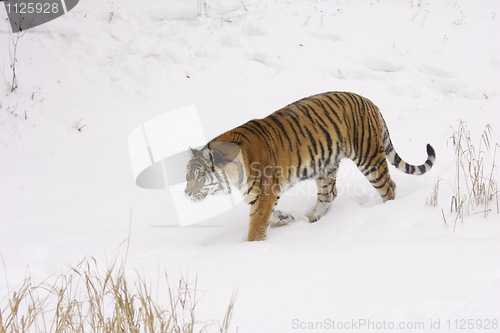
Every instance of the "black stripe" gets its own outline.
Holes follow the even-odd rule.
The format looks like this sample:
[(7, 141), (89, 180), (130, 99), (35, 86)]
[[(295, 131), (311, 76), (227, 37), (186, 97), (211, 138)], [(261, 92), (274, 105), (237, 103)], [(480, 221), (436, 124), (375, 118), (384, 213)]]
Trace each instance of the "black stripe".
[(385, 158), (382, 157), (380, 158), (372, 164), (366, 164), (368, 165), (364, 166), (365, 170), (363, 173), (363, 175), (367, 176), (371, 173), (377, 171), (379, 168), (380, 170), (383, 162), (384, 162)]
[(394, 160), (394, 161), (393, 165), (397, 168), (398, 168), (401, 161), (401, 159), (397, 153), (395, 153)]
[(366, 163), (366, 159), (368, 158), (367, 153), (370, 148), (370, 138), (372, 137), (371, 128), (370, 118), (366, 116), (367, 113), (364, 105), (362, 105), (362, 101), (358, 99), (358, 96), (350, 95), (349, 96), (353, 101), (356, 106), (353, 110), (358, 120), (356, 126), (358, 134), (360, 134), (359, 139), (359, 144), (358, 148), (359, 150), (358, 154), (360, 159), (364, 159), (362, 164)]
[[(262, 131), (261, 136), (266, 144), (271, 157), (273, 158), (275, 164), (276, 166), (276, 158), (274, 150), (271, 147), (270, 143), (271, 141), (274, 145), (274, 141), (273, 138), (269, 132), (260, 122), (256, 120), (252, 120), (247, 123), (257, 127)], [(266, 125), (268, 124), (264, 122), (266, 121), (260, 120), (266, 124)]]
[[(340, 129), (337, 123), (331, 117), (329, 113), (330, 113), (336, 116), (337, 119), (340, 123), (340, 120), (337, 114), (333, 108), (329, 103), (326, 103), (327, 107), (328, 105), (329, 110), (324, 109), (324, 114), (329, 121), (333, 127), (336, 133), (337, 137), (337, 148), (339, 148), (339, 143), (344, 141), (344, 138)], [(327, 139), (329, 154), (328, 153), (328, 158), (325, 164), (329, 164), (333, 154), (332, 139), (330, 134), (325, 130), (325, 134), (328, 133)], [(335, 105), (337, 105), (330, 96), (325, 96)], [(337, 149), (337, 155), (340, 151), (340, 149)], [(326, 112), (329, 111), (331, 112)]]
[[(302, 144), (298, 136), (297, 132), (294, 127), (294, 126), (287, 117), (283, 116), (284, 115), (278, 114), (283, 117), (283, 118), (289, 125), (295, 136), (296, 140), (300, 146)], [(291, 147), (291, 144), (290, 145)]]
[(257, 127), (261, 130), (260, 134), (263, 135), (264, 135), (272, 140), (272, 137), (268, 130), (263, 126), (262, 125), (259, 121), (255, 120), (251, 120), (253, 121), (249, 121), (248, 124), (251, 124)]
[(245, 139), (246, 141), (250, 143), (250, 140), (243, 134), (235, 130), (233, 130), (233, 133), (236, 135), (238, 135)]
[(292, 143), (289, 136), (282, 123), (278, 120), (276, 115), (275, 114), (271, 114), (269, 117), (281, 130), (281, 132), (286, 139), (288, 140), (290, 150), (292, 150)]
[(259, 132), (257, 132), (253, 129), (255, 128), (250, 127), (250, 124), (248, 123), (246, 123), (238, 127), (238, 129), (243, 129), (250, 132), (256, 136), (258, 137), (260, 136)]
[(318, 192), (317, 195), (320, 196), (320, 195), (324, 196), (328, 196), (332, 194), (333, 194), (334, 190), (333, 189), (333, 185), (326, 193), (322, 193)]
[(333, 174), (336, 178), (336, 175), (334, 174), (336, 174), (338, 170), (338, 165), (337, 167), (330, 169), (327, 174), (328, 177), (332, 177)]
[(279, 138), (281, 145), (282, 148), (285, 149), (284, 143), (279, 130), (278, 132), (273, 125), (272, 127), (272, 124), (268, 124), (267, 121), (268, 121), (268, 117), (265, 118), (261, 120), (264, 122), (265, 122), (265, 124), (269, 126), (270, 130), (271, 129), (275, 136), (277, 136)]
[(370, 182), (371, 184), (375, 184), (379, 182), (388, 172), (388, 169), (386, 168), (385, 167), (381, 174), (375, 179), (371, 179)]
[(312, 144), (313, 150), (314, 150), (314, 154), (316, 155), (318, 154), (316, 145), (316, 141), (314, 137), (307, 127), (304, 127), (304, 128), (307, 133)]
[(356, 146), (355, 147), (356, 132), (355, 134), (356, 130), (355, 124), (351, 124), (349, 119), (345, 113), (344, 111), (344, 124), (346, 132), (346, 146), (348, 149), (348, 153), (346, 148), (346, 152), (347, 156), (351, 158), (354, 161), (357, 155)]
[[(309, 106), (306, 107), (315, 115), (316, 119), (317, 120), (322, 122), (323, 126), (327, 127), (327, 125), (325, 121), (320, 117), (314, 108), (315, 107)], [(322, 109), (325, 110), (325, 108), (322, 101), (320, 100), (313, 100), (312, 102)]]
[(387, 193), (391, 190), (391, 186), (388, 186), (388, 188), (386, 192), (383, 196), (384, 198), (389, 194)]
[(325, 188), (332, 185), (332, 184), (336, 182), (334, 181), (332, 181), (326, 184), (321, 186), (323, 188)]
[[(322, 132), (327, 142), (326, 142), (328, 149), (329, 153), (325, 163), (325, 152), (324, 147), (321, 140), (319, 142), (320, 147), (321, 151), (321, 158), (325, 165), (329, 165), (331, 157), (333, 153), (332, 148), (332, 139), (330, 134), (327, 129), (320, 124), (316, 124)], [(326, 125), (324, 126), (327, 126), (325, 122), (321, 121)]]
[(311, 162), (311, 166), (310, 166), (313, 171), (314, 173), (316, 169), (314, 168), (316, 167), (315, 164), (315, 158), (311, 150), (310, 146), (308, 146), (309, 156)]
[(299, 118), (298, 120), (298, 115), (293, 111), (289, 109), (290, 113), (290, 117), (289, 117), (297, 126), (301, 134), (305, 139), (306, 137), (300, 125)]
[(378, 151), (376, 149), (373, 154), (369, 156), (369, 151), (367, 150), (364, 155), (364, 157), (362, 161), (360, 161), (359, 166), (369, 167), (370, 166), (374, 165), (373, 161), (376, 157), (380, 155)]
[(307, 104), (306, 104), (298, 106), (298, 109), (301, 110), (304, 115), (310, 120), (312, 126), (313, 125), (315, 124), (315, 120), (312, 117), (309, 112), (309, 109)]
[(300, 178), (300, 169), (302, 165), (302, 160), (298, 144), (297, 144), (296, 149), (298, 161), (297, 166), (296, 178)]
[(302, 175), (303, 173), (302, 179), (307, 179), (308, 177), (307, 171), (307, 167), (304, 167), (303, 170)]
[(258, 177), (254, 177), (254, 180), (250, 188), (247, 189), (243, 195), (244, 196), (250, 193), (251, 191), (254, 187)]
[(427, 144), (426, 148), (428, 156), (431, 157), (435, 157), (435, 152), (433, 147), (429, 144)]
[[(373, 140), (378, 139), (378, 135), (377, 135), (372, 131), (375, 127), (376, 125), (372, 122), (375, 122), (372, 112), (367, 112), (368, 116), (367, 117), (366, 116), (367, 120), (366, 126), (368, 131), (368, 134), (365, 140), (366, 140), (365, 155), (364, 153), (365, 160), (363, 163), (363, 165), (369, 164), (370, 162), (367, 163), (368, 157), (368, 153), (370, 149), (370, 148), (375, 149), (375, 156), (379, 154), (378, 149), (378, 145), (379, 144), (375, 143), (375, 147), (371, 147), (371, 140)], [(366, 104), (366, 100), (362, 100), (364, 110), (367, 110), (372, 111), (370, 105)]]
[(405, 171), (407, 174), (411, 174), (412, 172), (410, 171), (413, 166), (405, 162)]
[[(359, 118), (359, 112), (353, 112), (353, 103), (350, 102), (348, 98), (351, 97), (347, 94), (343, 93), (339, 94), (338, 98), (344, 106), (344, 111), (345, 121), (347, 125), (350, 118), (352, 122), (352, 139), (350, 146), (352, 147), (351, 151), (351, 155), (353, 151), (355, 156), (350, 156), (355, 163), (358, 158), (358, 154), (359, 154), (362, 147), (362, 144), (358, 135), (360, 128), (363, 134), (363, 129), (362, 125), (363, 125)], [(349, 110), (349, 115), (347, 114), (347, 110), (346, 103), (348, 104)], [(347, 137), (351, 138), (351, 136)]]
[[(325, 162), (325, 158), (324, 154), (325, 152), (324, 147), (322, 141), (319, 141), (320, 151), (321, 149), (321, 155), (320, 162), (323, 163)], [(326, 137), (327, 134), (328, 133), (324, 133)]]
[[(326, 103), (328, 106), (332, 114), (336, 116), (338, 123), (342, 122), (339, 116), (336, 111), (340, 109), (338, 105), (333, 99), (333, 98), (328, 95), (324, 96), (336, 107), (334, 108), (328, 103)], [(343, 106), (344, 112), (344, 118), (345, 116), (345, 106), (343, 102), (339, 98), (339, 100)], [(334, 123), (331, 119), (330, 121), (333, 123)]]

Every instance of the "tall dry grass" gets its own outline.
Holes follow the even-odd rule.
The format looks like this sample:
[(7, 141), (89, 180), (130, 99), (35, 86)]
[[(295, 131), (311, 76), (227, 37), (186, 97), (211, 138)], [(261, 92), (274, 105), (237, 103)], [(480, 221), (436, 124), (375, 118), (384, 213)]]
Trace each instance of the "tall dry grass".
[(0, 333), (44, 332), (49, 333), (75, 332), (112, 333), (118, 332), (143, 333), (178, 333), (213, 332), (228, 333), (235, 302), (235, 293), (231, 299), (222, 321), (200, 322), (196, 320), (195, 310), (198, 302), (196, 280), (191, 282), (184, 278), (180, 278), (177, 285), (171, 286), (165, 274), (165, 279), (168, 289), (168, 296), (160, 302), (152, 297), (150, 288), (142, 277), (138, 274), (134, 283), (129, 282), (124, 272), (123, 265), (117, 266), (115, 261), (104, 270), (99, 269), (96, 259), (89, 257), (63, 275), (59, 276), (55, 282), (36, 284), (29, 276), (2, 300), (0, 300)]
[(499, 207), (498, 198), (499, 194), (498, 179), (498, 170), (496, 164), (496, 154), (499, 144), (492, 142), (492, 124), (487, 124), (478, 143), (474, 144), (471, 133), (467, 126), (466, 122), (459, 120), (458, 129), (454, 129), (451, 138), (453, 144), (456, 161), (456, 174), (453, 186), (453, 194), (451, 198), (451, 211), (456, 213), (455, 226), (458, 219), (463, 221), (464, 217), (472, 213), (480, 213), (486, 216), (496, 208), (496, 212), (499, 213)]

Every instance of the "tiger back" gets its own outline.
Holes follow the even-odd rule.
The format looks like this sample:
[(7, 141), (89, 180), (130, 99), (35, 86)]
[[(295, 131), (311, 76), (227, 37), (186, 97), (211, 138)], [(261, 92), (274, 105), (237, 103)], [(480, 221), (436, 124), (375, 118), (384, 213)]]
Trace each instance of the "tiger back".
[(395, 151), (385, 122), (378, 108), (369, 100), (354, 93), (342, 92), (329, 92), (302, 99), (283, 108), (262, 119), (254, 119), (215, 138), (200, 150), (192, 150), (192, 157), (188, 163), (185, 195), (192, 200), (201, 200), (210, 194), (228, 193), (231, 185), (240, 190), (250, 207), (250, 219), (247, 241), (263, 240), (271, 223), (282, 225), (293, 221), (293, 216), (274, 209), (282, 194), (298, 182), (307, 179), (315, 179), (318, 188), (316, 204), (311, 214), (307, 215), (310, 222), (315, 222), (323, 216), (337, 195), (336, 178), (340, 162), (344, 158), (351, 159), (380, 195), (384, 202), (395, 198), (396, 185), (390, 177), (387, 160), (398, 169), (409, 174), (420, 175), (430, 170), (435, 160), (435, 150), (427, 144), (427, 160), (422, 165), (416, 166), (404, 162)]

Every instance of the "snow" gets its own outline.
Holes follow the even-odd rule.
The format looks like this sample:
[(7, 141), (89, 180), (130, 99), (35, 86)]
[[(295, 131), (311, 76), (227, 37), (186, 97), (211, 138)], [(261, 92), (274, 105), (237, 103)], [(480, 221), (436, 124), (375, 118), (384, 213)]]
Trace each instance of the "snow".
[[(376, 322), (425, 322), (425, 332), (438, 320), (444, 332), (449, 319), (500, 319), (500, 230), (496, 211), (485, 218), (475, 213), (454, 225), (455, 215), (448, 211), (456, 169), (451, 134), (462, 118), (478, 143), (485, 124), (493, 124), (493, 142), (499, 143), (500, 69), (500, 3), (494, 0), (390, 1), (231, 0), (183, 1), (82, 1), (63, 17), (32, 29), (19, 39), (17, 64), (18, 88), (10, 93), (9, 23), (0, 26), (0, 57), (4, 79), (0, 81), (0, 250), (5, 264), (0, 266), (0, 301), (28, 273), (38, 282), (53, 278), (90, 255), (103, 264), (115, 257), (125, 258), (126, 240), (130, 236), (126, 270), (133, 276), (136, 270), (153, 284), (165, 271), (174, 280), (180, 275), (198, 278), (198, 286), (204, 293), (196, 309), (200, 320), (222, 319), (234, 289), (238, 291), (231, 328), (240, 332), (307, 332), (298, 323), (369, 321)], [(206, 138), (211, 138), (250, 119), (263, 117), (296, 99), (331, 90), (352, 91), (371, 99), (382, 111), (398, 154), (409, 163), (420, 164), (425, 160), (425, 145), (430, 142), (436, 150), (437, 162), (429, 173), (415, 178), (391, 168), (391, 175), (398, 185), (396, 201), (384, 203), (351, 162), (343, 161), (338, 178), (339, 195), (329, 212), (315, 224), (306, 223), (303, 217), (315, 204), (314, 182), (301, 183), (282, 198), (278, 208), (299, 218), (294, 224), (269, 229), (266, 242), (245, 243), (248, 221), (248, 206), (242, 205), (202, 223), (180, 228), (168, 190), (144, 190), (135, 185), (128, 152), (128, 134), (147, 120), (184, 106), (196, 104)], [(426, 205), (438, 176), (441, 180), (438, 208)], [(6, 13), (0, 9), (0, 20), (5, 21)], [(329, 331), (326, 327), (309, 331)]]

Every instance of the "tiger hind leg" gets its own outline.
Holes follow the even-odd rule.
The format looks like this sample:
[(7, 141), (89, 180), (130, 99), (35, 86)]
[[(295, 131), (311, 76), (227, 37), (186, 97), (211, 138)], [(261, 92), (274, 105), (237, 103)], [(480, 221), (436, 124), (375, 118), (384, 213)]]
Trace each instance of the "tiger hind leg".
[(307, 217), (311, 223), (318, 221), (326, 212), (337, 195), (336, 180), (338, 169), (338, 163), (336, 166), (330, 169), (326, 172), (316, 179), (316, 183), (318, 191), (317, 196), (317, 201), (312, 213), (309, 215)]
[(387, 162), (384, 155), (384, 157), (378, 165), (370, 167), (358, 167), (361, 171), (377, 191), (382, 198), (383, 202), (395, 199), (396, 183), (390, 178)]
[(274, 210), (270, 220), (270, 225), (274, 225), (279, 226), (286, 225), (294, 221), (295, 220), (293, 216), (282, 211), (278, 210)]

